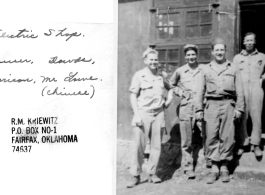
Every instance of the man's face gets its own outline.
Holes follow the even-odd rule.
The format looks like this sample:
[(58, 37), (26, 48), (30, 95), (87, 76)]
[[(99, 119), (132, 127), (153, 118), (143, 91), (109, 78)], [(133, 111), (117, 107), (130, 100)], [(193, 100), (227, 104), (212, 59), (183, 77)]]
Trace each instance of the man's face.
[(255, 43), (255, 36), (253, 35), (249, 35), (244, 38), (244, 43), (242, 44), (244, 44), (247, 51), (252, 51), (254, 49)]
[(197, 55), (195, 51), (194, 50), (190, 50), (186, 52), (185, 58), (188, 64), (195, 64), (193, 63), (197, 62)]
[(225, 45), (221, 44), (218, 44), (214, 45), (214, 47), (212, 51), (212, 55), (213, 55), (215, 61), (218, 62), (223, 62), (225, 58), (225, 56), (226, 50)]
[(144, 60), (144, 63), (148, 66), (150, 70), (154, 70), (157, 69), (158, 65), (158, 55), (154, 53), (149, 53)]

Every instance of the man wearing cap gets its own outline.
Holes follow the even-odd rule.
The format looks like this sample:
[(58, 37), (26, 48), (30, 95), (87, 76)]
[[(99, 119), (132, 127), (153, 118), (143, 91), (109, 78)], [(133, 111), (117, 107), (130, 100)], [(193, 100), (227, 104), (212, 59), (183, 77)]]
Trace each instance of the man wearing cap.
[(187, 63), (175, 71), (170, 79), (170, 83), (175, 87), (172, 89), (176, 95), (180, 97), (181, 99), (179, 110), (180, 129), (181, 135), (182, 158), (183, 158), (184, 171), (188, 178), (195, 178), (192, 153), (193, 153), (192, 140), (193, 132), (196, 127), (201, 131), (202, 129), (202, 121), (195, 120), (194, 97), (196, 93), (197, 84), (198, 84), (201, 73), (197, 60), (197, 56), (198, 48), (196, 45), (188, 44), (184, 46), (185, 59)]
[(150, 153), (147, 168), (147, 172), (149, 175), (149, 182), (160, 183), (161, 179), (156, 176), (156, 172), (161, 150), (162, 135), (165, 125), (164, 107), (168, 105), (165, 101), (163, 94), (165, 87), (165, 83), (164, 79), (166, 73), (158, 70), (158, 53), (155, 49), (148, 48), (143, 54), (144, 63), (146, 67), (136, 73), (133, 77), (129, 91), (131, 92), (130, 98), (131, 104), (134, 114), (132, 122), (133, 130), (133, 141), (134, 143), (132, 155), (132, 161), (130, 169), (130, 172), (133, 177), (126, 187), (133, 187), (140, 183), (140, 175), (142, 168), (144, 153), (146, 147), (146, 143), (150, 140)]
[(242, 50), (240, 54), (237, 54), (234, 58), (233, 62), (238, 65), (241, 75), (244, 88), (245, 107), (245, 111), (241, 121), (241, 127), (239, 133), (240, 147), (238, 151), (238, 155), (241, 155), (244, 151), (244, 146), (249, 145), (249, 137), (247, 131), (247, 123), (248, 119), (252, 119), (252, 132), (250, 138), (251, 150), (254, 151), (255, 156), (258, 157), (263, 156), (259, 146), (260, 145), (262, 128), (262, 121), (261, 117), (262, 115), (263, 101), (264, 93), (262, 87), (262, 82), (265, 77), (265, 55), (257, 51), (255, 47), (256, 40), (256, 35), (253, 33), (248, 33), (244, 36), (244, 40), (245, 50)]
[(211, 173), (206, 180), (208, 184), (214, 183), (218, 178), (220, 174), (222, 182), (230, 182), (229, 174), (227, 166), (228, 162), (232, 160), (233, 156), (234, 138), (235, 130), (234, 121), (239, 119), (244, 111), (244, 104), (243, 89), (240, 72), (238, 68), (225, 58), (226, 50), (226, 46), (224, 42), (221, 38), (215, 38), (212, 43), (212, 56), (215, 59), (208, 64), (201, 67), (201, 75), (200, 82), (198, 82), (198, 87), (196, 97), (196, 118), (200, 120), (203, 118), (203, 100), (205, 96), (207, 100), (204, 111), (204, 119), (206, 122), (207, 135), (206, 136), (207, 157), (212, 161), (212, 166)]

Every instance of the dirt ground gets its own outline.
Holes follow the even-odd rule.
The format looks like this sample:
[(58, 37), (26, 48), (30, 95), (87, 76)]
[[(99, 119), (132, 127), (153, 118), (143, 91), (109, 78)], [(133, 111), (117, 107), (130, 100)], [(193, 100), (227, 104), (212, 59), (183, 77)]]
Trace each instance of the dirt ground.
[(222, 183), (219, 179), (213, 184), (206, 184), (206, 178), (209, 173), (209, 169), (203, 168), (196, 172), (196, 179), (192, 180), (188, 180), (181, 170), (180, 168), (175, 172), (171, 179), (163, 182), (159, 184), (148, 183), (147, 180), (148, 175), (144, 173), (141, 176), (141, 184), (140, 184), (133, 188), (126, 188), (126, 185), (130, 178), (129, 170), (117, 167), (117, 177), (116, 194), (119, 195), (265, 195), (265, 182), (252, 180), (240, 180), (234, 179), (231, 175), (231, 181), (228, 183)]

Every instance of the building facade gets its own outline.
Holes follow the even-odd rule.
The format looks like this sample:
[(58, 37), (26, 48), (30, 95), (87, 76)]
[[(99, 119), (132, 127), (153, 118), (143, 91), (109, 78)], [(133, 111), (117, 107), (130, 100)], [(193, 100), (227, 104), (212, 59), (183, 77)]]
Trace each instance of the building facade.
[[(128, 91), (133, 74), (144, 67), (142, 59), (142, 53), (148, 46), (153, 47), (159, 51), (159, 58), (160, 68), (164, 69), (170, 77), (177, 68), (185, 64), (183, 49), (184, 45), (189, 43), (198, 45), (199, 49), (198, 54), (198, 61), (201, 63), (208, 63), (211, 59), (211, 50), (210, 43), (214, 37), (221, 37), (227, 42), (227, 59), (232, 60), (235, 54), (239, 53), (242, 47), (242, 38), (245, 33), (254, 31), (257, 35), (257, 49), (265, 54), (265, 28), (262, 27), (265, 16), (262, 11), (265, 10), (265, 0), (185, 0), (144, 0), (140, 1), (126, 0), (119, 0), (118, 9), (118, 94), (118, 139), (127, 140), (131, 140), (132, 133), (131, 122), (133, 114), (130, 104)], [(168, 131), (172, 128), (176, 122), (176, 108), (179, 101), (177, 97), (166, 112), (166, 124)]]

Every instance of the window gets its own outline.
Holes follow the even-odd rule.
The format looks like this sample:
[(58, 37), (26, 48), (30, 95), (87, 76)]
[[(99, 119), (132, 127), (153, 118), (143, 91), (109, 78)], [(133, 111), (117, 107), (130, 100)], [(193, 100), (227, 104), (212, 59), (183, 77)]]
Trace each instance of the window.
[(209, 10), (204, 10), (200, 11), (196, 10), (198, 11), (187, 11), (186, 18), (186, 34), (185, 32), (186, 38), (201, 37), (207, 37), (212, 36), (212, 12), (207, 11)]
[(196, 38), (208, 38), (212, 37), (213, 33), (213, 13), (204, 7), (203, 8), (173, 8), (171, 9), (161, 8), (156, 11), (155, 20), (155, 39), (159, 41), (172, 40), (176, 40)]
[(216, 32), (214, 25), (216, 18), (213, 11), (209, 10), (209, 4), (205, 4), (210, 0), (178, 0), (172, 1), (160, 0), (156, 0), (156, 4), (151, 11), (152, 15), (151, 19), (151, 39), (159, 53), (159, 58), (160, 68), (164, 70), (168, 73), (168, 77), (171, 77), (175, 70), (186, 63), (183, 48), (185, 44), (194, 44), (198, 46), (198, 50), (197, 59), (200, 64), (205, 64), (210, 62), (212, 57), (210, 44)]
[(159, 62), (159, 68), (167, 72), (168, 74), (168, 78), (172, 77), (171, 76), (174, 72), (179, 66), (180, 54), (180, 49), (178, 48), (160, 49), (158, 47), (157, 51), (159, 52), (158, 58)]
[(175, 39), (180, 38), (180, 29), (181, 17), (179, 12), (175, 12), (177, 13), (160, 13), (156, 15), (156, 38), (161, 39)]
[[(168, 78), (170, 78), (177, 68), (185, 64), (186, 64), (184, 51), (183, 50), (184, 45), (178, 45), (174, 46), (163, 46), (156, 48), (155, 48), (158, 52), (159, 68), (167, 72), (168, 74)], [(197, 44), (198, 48), (197, 60), (199, 64), (205, 64), (210, 62), (211, 60), (211, 48), (210, 44), (201, 44), (203, 45), (198, 45)]]
[(210, 62), (211, 60), (211, 48), (210, 44), (208, 45), (198, 45), (198, 54), (197, 59), (199, 63), (201, 63), (205, 64)]

